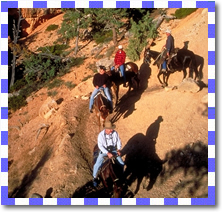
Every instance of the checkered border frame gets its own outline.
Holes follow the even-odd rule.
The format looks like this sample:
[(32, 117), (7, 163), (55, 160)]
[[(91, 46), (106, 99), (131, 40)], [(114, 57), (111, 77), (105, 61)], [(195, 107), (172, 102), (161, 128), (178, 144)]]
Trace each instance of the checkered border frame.
[[(1, 53), (0, 62), (0, 83), (1, 91), (0, 95), (1, 101), (1, 110), (0, 112), (1, 120), (0, 124), (1, 130), (1, 205), (215, 205), (215, 124), (215, 1), (165, 1), (167, 0), (149, 1), (134, 0), (128, 1), (87, 1), (83, 0), (69, 1), (28, 1), (1, 1), (1, 27), (0, 31), (1, 37), (0, 49)], [(125, 198), (50, 198), (8, 198), (8, 65), (8, 8), (75, 8), (80, 8), (208, 8), (208, 198)]]

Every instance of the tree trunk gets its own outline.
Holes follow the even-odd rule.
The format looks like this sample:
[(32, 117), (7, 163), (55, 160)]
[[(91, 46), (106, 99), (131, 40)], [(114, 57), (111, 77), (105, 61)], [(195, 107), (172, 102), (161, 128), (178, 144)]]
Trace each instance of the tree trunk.
[(117, 35), (115, 27), (113, 25), (112, 29), (113, 35), (113, 40), (114, 46), (117, 46), (118, 42), (117, 44)]
[(21, 9), (19, 9), (18, 14), (19, 12), (18, 24), (17, 22), (17, 27), (15, 26), (15, 22), (14, 20), (13, 27), (13, 45), (14, 43), (12, 50), (13, 55), (12, 66), (12, 73), (11, 77), (10, 86), (11, 87), (14, 85), (15, 77), (16, 60), (17, 55), (17, 51), (16, 46), (19, 36), (20, 28), (20, 24), (21, 20), (23, 20), (21, 13)]
[(80, 20), (78, 17), (77, 22), (78, 25), (77, 30), (76, 42), (75, 51), (75, 56), (76, 56), (78, 51), (78, 47), (79, 33), (79, 26)]

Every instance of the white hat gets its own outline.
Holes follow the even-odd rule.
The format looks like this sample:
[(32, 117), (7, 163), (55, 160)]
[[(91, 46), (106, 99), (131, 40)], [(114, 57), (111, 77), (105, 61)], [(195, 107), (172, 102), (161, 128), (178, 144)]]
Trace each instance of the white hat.
[(171, 30), (169, 29), (168, 29), (164, 32), (171, 34)]
[(118, 48), (121, 49), (123, 48), (122, 45), (119, 45)]

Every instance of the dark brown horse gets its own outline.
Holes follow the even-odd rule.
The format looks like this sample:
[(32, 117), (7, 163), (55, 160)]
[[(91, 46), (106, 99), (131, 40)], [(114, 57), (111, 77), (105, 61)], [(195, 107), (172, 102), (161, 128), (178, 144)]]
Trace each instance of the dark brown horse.
[(94, 107), (96, 115), (98, 119), (98, 123), (99, 129), (100, 130), (101, 125), (103, 125), (111, 110), (109, 102), (107, 98), (106, 98), (104, 93), (101, 92), (103, 91), (99, 91), (95, 97), (94, 100)]
[[(170, 74), (175, 72), (176, 71), (183, 71), (183, 79), (187, 77), (187, 73), (186, 69), (189, 68), (189, 77), (193, 78), (193, 71), (195, 72), (195, 76), (194, 79), (198, 78), (198, 73), (195, 55), (193, 52), (187, 49), (175, 49), (175, 51), (171, 56), (171, 58), (168, 63), (168, 70), (164, 72), (162, 70), (161, 65), (163, 61), (162, 53), (151, 50), (149, 49), (151, 48), (146, 48), (144, 54), (144, 63), (151, 64), (151, 59), (155, 60), (153, 64), (153, 65), (157, 65), (159, 71), (157, 76), (159, 81), (162, 85), (164, 87), (168, 85), (168, 81)], [(161, 81), (160, 76), (163, 75), (163, 81)]]
[[(134, 81), (137, 89), (139, 87), (139, 83), (140, 81), (138, 77), (139, 73), (138, 65), (132, 62), (128, 62), (126, 63), (125, 64), (125, 70), (126, 82), (128, 82), (128, 92), (130, 92), (131, 88), (133, 87)], [(115, 98), (116, 102), (115, 103), (117, 104), (119, 97), (119, 86), (123, 84), (124, 82), (123, 77), (121, 77), (118, 70), (109, 70), (111, 71), (107, 71), (107, 73), (110, 77), (110, 82), (111, 80), (114, 91)]]
[[(117, 159), (116, 161), (116, 157), (113, 157), (109, 159), (108, 157), (105, 157), (101, 168), (100, 169), (98, 176), (102, 183), (109, 193), (111, 193), (113, 198), (118, 198), (122, 197), (123, 191), (122, 175), (122, 167), (119, 165)], [(95, 164), (99, 151), (98, 145), (97, 144), (94, 148), (94, 156), (93, 165)]]

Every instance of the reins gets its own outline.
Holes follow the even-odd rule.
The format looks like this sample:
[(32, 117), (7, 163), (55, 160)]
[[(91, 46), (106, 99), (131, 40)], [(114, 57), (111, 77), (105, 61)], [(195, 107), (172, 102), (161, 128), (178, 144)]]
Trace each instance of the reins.
[[(106, 107), (106, 106), (103, 101), (101, 95), (99, 96), (100, 98), (101, 103), (102, 101), (102, 106), (101, 104), (100, 108), (98, 104), (97, 106), (100, 112), (102, 109), (102, 108)], [(98, 103), (98, 102), (97, 101), (97, 103)]]

